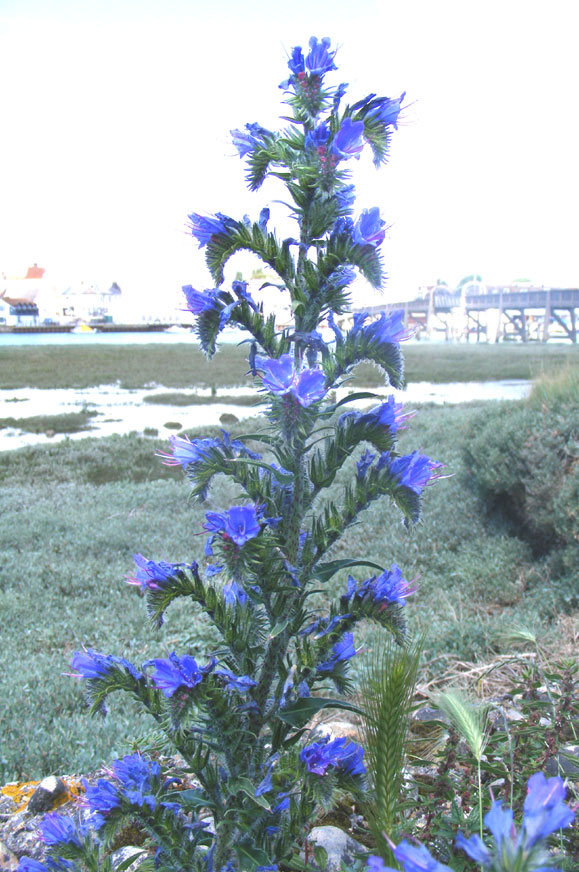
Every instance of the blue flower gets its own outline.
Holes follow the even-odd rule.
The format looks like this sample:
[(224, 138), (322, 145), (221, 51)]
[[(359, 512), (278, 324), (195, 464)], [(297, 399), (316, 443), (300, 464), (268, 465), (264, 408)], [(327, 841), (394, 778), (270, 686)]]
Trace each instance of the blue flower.
[(542, 772), (537, 772), (529, 779), (527, 787), (528, 792), (524, 804), (523, 828), (525, 833), (525, 845), (530, 848), (536, 841), (544, 839), (553, 832), (566, 827), (570, 825), (574, 818), (574, 811), (564, 803), (566, 792), (563, 780), (558, 776), (547, 779)]
[(356, 277), (356, 272), (352, 267), (344, 265), (337, 268), (331, 272), (325, 282), (325, 287), (329, 287), (333, 289), (343, 288), (350, 284)]
[(220, 532), (240, 547), (259, 534), (261, 527), (259, 523), (255, 505), (233, 506), (225, 513), (218, 513), (210, 512), (206, 513), (206, 523), (203, 528), (209, 532)]
[(346, 603), (355, 598), (362, 600), (370, 600), (379, 607), (379, 611), (384, 610), (390, 604), (396, 603), (404, 607), (406, 598), (416, 592), (416, 588), (402, 576), (402, 571), (396, 564), (392, 564), (390, 571), (386, 570), (378, 576), (374, 576), (359, 584), (350, 576), (348, 580), (347, 594), (341, 599)]
[(191, 231), (193, 236), (198, 240), (200, 248), (210, 242), (212, 236), (225, 233), (230, 229), (235, 226), (235, 222), (229, 217), (219, 213), (212, 217), (208, 216), (203, 216), (197, 213), (193, 213), (188, 216), (191, 223)]
[(357, 472), (356, 478), (357, 476), (358, 481), (364, 481), (368, 470), (375, 459), (377, 455), (366, 449), (361, 456), (359, 461), (356, 462)]
[(304, 369), (299, 375), (292, 391), (299, 404), (303, 407), (308, 407), (314, 403), (321, 400), (325, 395), (325, 377), (323, 372), (319, 370), (309, 369)]
[(407, 330), (404, 325), (404, 309), (398, 309), (389, 313), (381, 312), (379, 318), (363, 328), (362, 333), (366, 338), (383, 343), (397, 344), (413, 336), (412, 331)]
[(463, 834), (459, 832), (455, 841), (456, 847), (466, 852), (474, 861), (482, 866), (489, 865), (492, 861), (492, 857), (489, 851), (478, 835), (472, 835), (468, 840)]
[(154, 659), (148, 662), (156, 668), (151, 677), (154, 684), (161, 690), (165, 697), (169, 698), (182, 688), (193, 689), (202, 681), (203, 671), (199, 668), (195, 659), (191, 656), (186, 655), (180, 658), (173, 651), (167, 659)]
[(334, 318), (334, 314), (331, 310), (327, 317), (327, 321), (328, 325), (332, 330), (334, 332), (336, 344), (341, 345), (344, 339), (344, 335), (343, 333), (336, 323)]
[(290, 354), (284, 354), (277, 358), (265, 358), (260, 356), (256, 357), (255, 364), (257, 368), (263, 371), (262, 380), (265, 387), (269, 390), (275, 393), (282, 394), (289, 392), (294, 384), (294, 357)]
[(452, 872), (449, 867), (436, 861), (424, 846), (420, 845), (412, 845), (408, 841), (404, 840), (392, 850), (397, 861), (402, 864), (404, 868), (404, 872)]
[(296, 76), (305, 71), (305, 61), (301, 46), (295, 46), (292, 50), (292, 54), (288, 62), (288, 66), (291, 72)]
[(40, 837), (45, 844), (49, 846), (61, 844), (71, 844), (77, 846), (81, 846), (81, 838), (86, 828), (79, 828), (73, 818), (56, 813), (48, 813), (41, 821), (39, 825), (39, 833)]
[(132, 755), (128, 755), (113, 763), (113, 775), (118, 782), (124, 795), (131, 804), (141, 807), (146, 804), (153, 811), (156, 806), (156, 799), (153, 793), (159, 785), (161, 770), (160, 765), (154, 761), (146, 760), (140, 754), (136, 753)]
[(499, 800), (492, 803), (491, 808), (484, 818), (485, 825), (491, 832), (498, 848), (500, 852), (502, 841), (510, 838), (514, 835), (515, 831), (513, 819), (514, 819), (512, 810), (502, 808), (502, 801)]
[(32, 858), (25, 857), (21, 857), (17, 868), (17, 872), (47, 872), (48, 866)]
[(230, 131), (234, 145), (237, 149), (241, 158), (257, 147), (263, 144), (262, 136), (266, 131), (258, 123), (245, 124), (245, 130), (234, 129)]
[(407, 92), (403, 92), (398, 99), (380, 98), (372, 101), (372, 105), (367, 114), (367, 118), (375, 118), (382, 122), (385, 126), (393, 125), (397, 130), (397, 123), (399, 114), (401, 110), (401, 104)]
[(224, 678), (228, 690), (236, 690), (241, 693), (246, 692), (251, 687), (256, 686), (256, 682), (246, 675), (244, 676), (237, 676), (228, 669), (215, 669), (215, 674)]
[(380, 211), (378, 206), (373, 208), (363, 210), (360, 216), (354, 225), (352, 237), (355, 242), (361, 245), (371, 245), (375, 247), (379, 246), (383, 241), (385, 237), (384, 222), (380, 217)]
[(351, 210), (355, 201), (355, 188), (353, 184), (349, 184), (341, 187), (334, 192), (334, 196), (337, 202), (340, 213), (348, 214)]
[(310, 148), (317, 149), (326, 145), (330, 135), (329, 129), (326, 123), (322, 122), (306, 134), (304, 143), (306, 148)]
[(278, 800), (280, 800), (272, 809), (272, 813), (280, 813), (288, 809), (290, 805), (290, 794), (286, 792), (280, 792), (277, 797)]
[(81, 803), (88, 808), (92, 813), (91, 822), (95, 825), (97, 829), (104, 825), (106, 816), (115, 809), (120, 806), (121, 800), (119, 792), (116, 786), (108, 780), (100, 779), (94, 784), (89, 784), (86, 780), (83, 780), (84, 791), (84, 796)]
[(326, 737), (305, 747), (300, 753), (300, 758), (310, 773), (323, 776), (330, 767), (349, 775), (363, 775), (366, 771), (363, 762), (363, 748), (359, 745), (346, 738), (337, 738), (331, 741)]
[(157, 563), (152, 560), (148, 560), (141, 554), (134, 554), (133, 558), (137, 568), (135, 576), (127, 576), (126, 580), (129, 584), (140, 585), (143, 592), (148, 589), (155, 590), (162, 588), (175, 574), (181, 564), (173, 564), (163, 561)]
[(323, 76), (326, 72), (338, 69), (333, 62), (336, 52), (329, 52), (329, 48), (331, 44), (331, 40), (327, 37), (322, 38), (319, 43), (317, 38), (312, 36), (309, 41), (310, 50), (305, 59), (305, 64), (311, 75)]
[(194, 463), (206, 459), (208, 449), (214, 448), (219, 446), (219, 440), (210, 438), (190, 440), (187, 436), (181, 437), (176, 435), (172, 435), (168, 438), (172, 448), (172, 454), (158, 451), (156, 455), (162, 458), (165, 465), (180, 465), (184, 467), (191, 463)]
[(222, 592), (225, 602), (228, 607), (233, 607), (237, 604), (243, 605), (248, 602), (248, 597), (242, 587), (238, 585), (235, 581), (232, 580), (223, 585)]
[(263, 373), (261, 377), (265, 387), (273, 393), (284, 395), (291, 392), (302, 407), (307, 407), (325, 396), (325, 378), (322, 370), (305, 369), (297, 374), (294, 368), (294, 357), (290, 354), (284, 354), (277, 358), (256, 357), (255, 365)]
[(332, 647), (332, 654), (329, 660), (325, 661), (317, 666), (317, 671), (322, 672), (331, 672), (339, 662), (344, 662), (354, 656), (357, 652), (353, 644), (353, 633), (345, 633), (343, 637), (336, 643)]
[(364, 147), (364, 125), (363, 121), (354, 121), (350, 118), (345, 118), (333, 140), (332, 145), (332, 152), (342, 159), (348, 159), (353, 156), (358, 158)]
[(425, 486), (433, 483), (439, 476), (435, 471), (441, 468), (442, 464), (432, 460), (416, 451), (411, 454), (398, 457), (390, 462), (388, 451), (381, 455), (385, 462), (389, 462), (389, 473), (398, 480), (399, 485), (405, 486), (419, 495)]
[(395, 402), (395, 397), (391, 394), (385, 402), (364, 414), (360, 414), (356, 419), (358, 424), (369, 427), (386, 426), (394, 435), (401, 428), (403, 424), (412, 414), (402, 414), (403, 404)]
[(385, 866), (384, 862), (381, 857), (374, 855), (370, 855), (367, 860), (367, 864), (366, 868), (367, 872), (397, 872), (391, 867)]
[(345, 95), (348, 85), (347, 83), (342, 83), (335, 89), (333, 98), (332, 109), (333, 113), (337, 113), (339, 108), (340, 103), (343, 96)]
[(218, 312), (219, 306), (216, 296), (218, 291), (214, 290), (209, 290), (201, 292), (196, 290), (190, 285), (182, 286), (182, 290), (186, 298), (188, 311), (197, 316), (205, 312), (214, 310)]
[(127, 670), (137, 681), (144, 676), (128, 661), (123, 658), (112, 655), (107, 655), (90, 649), (86, 649), (82, 652), (75, 652), (72, 657), (71, 662), (72, 666), (76, 671), (75, 676), (84, 678), (90, 680), (106, 678), (114, 668), (121, 668)]

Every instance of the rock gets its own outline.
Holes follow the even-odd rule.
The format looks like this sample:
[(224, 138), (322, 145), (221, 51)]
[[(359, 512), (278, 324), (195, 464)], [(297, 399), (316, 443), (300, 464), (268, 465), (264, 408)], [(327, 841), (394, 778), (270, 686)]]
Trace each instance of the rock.
[(327, 855), (327, 860), (324, 872), (340, 872), (343, 866), (351, 867), (357, 853), (365, 853), (366, 849), (359, 843), (339, 828), (332, 826), (315, 827), (309, 834), (307, 841), (312, 850), (307, 852), (313, 855), (313, 847), (317, 846), (324, 849)]
[(561, 777), (570, 776), (576, 779), (579, 775), (579, 745), (563, 747), (554, 757), (548, 759), (545, 764), (545, 770), (549, 776), (560, 775)]
[(446, 713), (443, 710), (426, 706), (426, 707), (419, 709), (412, 714), (412, 721), (424, 722), (439, 721), (450, 726), (450, 720)]
[(233, 414), (225, 412), (221, 415), (219, 419), (220, 423), (226, 426), (234, 424), (239, 422), (239, 418)]
[(0, 869), (4, 872), (10, 872), (17, 869), (19, 861), (15, 854), (10, 851), (6, 845), (0, 840)]
[(33, 814), (38, 814), (50, 811), (53, 808), (55, 800), (68, 790), (65, 784), (61, 779), (54, 776), (48, 776), (39, 783), (31, 797), (28, 803), (27, 810)]

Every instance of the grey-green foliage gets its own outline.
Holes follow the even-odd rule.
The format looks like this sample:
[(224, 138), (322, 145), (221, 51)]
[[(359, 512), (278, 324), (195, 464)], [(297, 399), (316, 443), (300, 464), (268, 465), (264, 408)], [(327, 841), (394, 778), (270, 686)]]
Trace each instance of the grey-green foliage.
[(422, 646), (422, 638), (404, 646), (398, 646), (389, 639), (369, 660), (365, 671), (362, 675), (360, 689), (365, 714), (363, 721), (365, 756), (371, 792), (364, 810), (373, 837), (382, 856), (387, 857), (390, 850), (384, 834), (394, 839), (398, 826), (407, 737)]

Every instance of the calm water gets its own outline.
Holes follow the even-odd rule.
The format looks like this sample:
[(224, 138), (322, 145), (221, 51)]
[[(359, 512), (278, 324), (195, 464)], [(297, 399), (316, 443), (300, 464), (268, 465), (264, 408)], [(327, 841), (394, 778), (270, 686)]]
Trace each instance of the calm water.
[[(71, 346), (82, 345), (86, 347), (102, 345), (164, 344), (169, 345), (183, 343), (197, 343), (197, 336), (191, 331), (184, 330), (173, 332), (158, 332), (154, 331), (118, 333), (28, 333), (17, 334), (7, 333), (0, 333), (0, 349), (11, 346), (46, 346), (50, 345)], [(220, 337), (220, 341), (227, 343), (237, 343), (248, 336), (239, 330), (230, 330), (223, 333)]]

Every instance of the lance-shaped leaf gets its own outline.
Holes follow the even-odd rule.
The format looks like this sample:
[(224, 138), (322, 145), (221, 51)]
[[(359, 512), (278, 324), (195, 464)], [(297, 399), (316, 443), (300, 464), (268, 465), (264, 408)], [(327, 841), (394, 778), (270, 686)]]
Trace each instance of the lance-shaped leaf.
[(363, 710), (357, 706), (344, 700), (340, 700), (326, 697), (316, 697), (310, 696), (298, 700), (289, 704), (279, 711), (277, 716), (285, 722), (296, 728), (302, 728), (316, 714), (323, 709), (328, 708), (338, 709), (352, 712), (358, 714), (363, 714)]
[(382, 260), (378, 248), (372, 245), (360, 245), (354, 242), (348, 233), (342, 233), (331, 237), (328, 241), (325, 254), (321, 255), (318, 260), (318, 266), (323, 276), (327, 279), (335, 269), (346, 264), (358, 267), (361, 273), (373, 287), (378, 289), (382, 287), (384, 277), (382, 266)]

